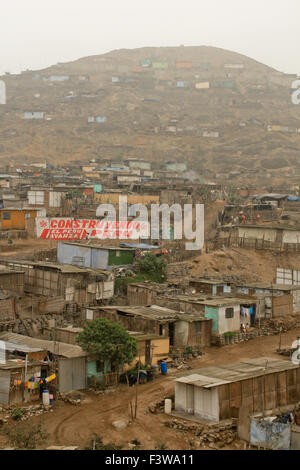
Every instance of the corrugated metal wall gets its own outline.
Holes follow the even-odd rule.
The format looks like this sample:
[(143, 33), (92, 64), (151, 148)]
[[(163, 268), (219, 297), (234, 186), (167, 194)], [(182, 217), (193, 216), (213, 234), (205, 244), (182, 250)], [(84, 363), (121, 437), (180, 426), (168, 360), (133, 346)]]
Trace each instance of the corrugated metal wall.
[(2, 370), (0, 370), (0, 404), (9, 405), (9, 398), (10, 380), (10, 371)]
[(64, 359), (59, 359), (59, 393), (67, 392), (73, 390), (82, 390), (86, 388), (86, 361), (85, 357), (80, 358)]

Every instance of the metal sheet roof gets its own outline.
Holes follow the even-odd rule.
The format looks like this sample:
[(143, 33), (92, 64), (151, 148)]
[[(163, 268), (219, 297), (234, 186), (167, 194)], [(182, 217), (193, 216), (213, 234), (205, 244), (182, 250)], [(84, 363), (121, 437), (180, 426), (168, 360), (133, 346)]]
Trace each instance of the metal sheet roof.
[(200, 321), (208, 321), (203, 315), (195, 313), (191, 314), (187, 314), (182, 312), (173, 310), (168, 308), (155, 305), (150, 306), (123, 306), (101, 307), (94, 307), (95, 310), (101, 309), (99, 310), (109, 311), (114, 310), (126, 313), (126, 314), (134, 316), (139, 316), (143, 317), (147, 319), (151, 319), (159, 321), (166, 321), (172, 322), (176, 320), (180, 320), (189, 322)]
[(181, 378), (175, 380), (176, 382), (190, 384), (205, 388), (212, 388), (223, 384), (236, 382), (266, 375), (291, 369), (296, 369), (300, 367), (299, 365), (295, 364), (288, 360), (283, 360), (265, 357), (254, 359), (249, 359), (245, 361), (219, 366), (215, 366), (194, 370), (193, 375), (183, 374)]
[[(50, 262), (38, 262), (24, 260), (20, 260), (0, 258), (0, 263), (4, 263), (9, 266), (9, 262), (10, 263), (15, 266), (20, 266), (20, 268), (28, 266), (46, 268), (57, 270), (63, 273), (89, 273), (97, 275), (105, 274), (111, 276), (112, 274), (110, 271), (102, 269), (85, 267), (80, 267), (73, 265), (52, 263)], [(12, 269), (10, 272), (17, 272)], [(0, 273), (1, 275), (1, 270)]]
[(67, 343), (57, 342), (25, 336), (9, 332), (0, 332), (0, 340), (6, 341), (14, 343), (21, 345), (25, 345), (31, 348), (42, 348), (38, 350), (46, 350), (56, 355), (65, 357), (66, 358), (82, 357), (87, 355), (80, 346), (68, 344)]

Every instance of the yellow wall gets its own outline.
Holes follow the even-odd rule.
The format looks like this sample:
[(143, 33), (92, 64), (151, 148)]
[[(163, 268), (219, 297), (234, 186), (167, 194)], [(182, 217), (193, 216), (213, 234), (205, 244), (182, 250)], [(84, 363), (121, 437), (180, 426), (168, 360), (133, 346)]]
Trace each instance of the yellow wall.
[[(30, 218), (36, 218), (37, 211), (35, 210), (10, 210), (2, 209), (0, 213), (1, 227), (3, 229), (13, 229), (24, 230), (26, 227), (25, 215), (30, 213)], [(10, 219), (8, 220), (4, 219), (4, 213), (9, 213), (10, 215)]]
[[(160, 360), (165, 357), (169, 355), (169, 338), (161, 337), (162, 338), (151, 339), (151, 355), (153, 350), (152, 361), (152, 365), (157, 365)], [(140, 360), (142, 364), (145, 364), (145, 339), (141, 338), (138, 341), (139, 356), (135, 358), (130, 366), (125, 366), (125, 370), (127, 370), (134, 366)]]

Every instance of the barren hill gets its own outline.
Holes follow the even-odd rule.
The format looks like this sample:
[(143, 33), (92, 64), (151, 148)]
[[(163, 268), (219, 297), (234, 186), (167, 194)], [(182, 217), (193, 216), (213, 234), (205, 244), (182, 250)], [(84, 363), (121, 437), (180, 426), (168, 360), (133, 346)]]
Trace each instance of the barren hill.
[[(7, 90), (7, 105), (0, 105), (0, 158), (4, 161), (20, 161), (46, 160), (50, 163), (61, 163), (74, 160), (123, 156), (143, 157), (159, 164), (168, 159), (186, 161), (190, 167), (205, 174), (244, 169), (262, 172), (300, 167), (300, 106), (293, 105), (291, 99), (291, 83), (298, 77), (281, 73), (248, 57), (229, 51), (212, 47), (145, 48), (130, 50), (121, 49), (102, 55), (83, 58), (70, 63), (63, 63), (38, 71), (26, 71), (19, 75), (6, 75), (0, 78), (5, 81)], [(40, 119), (28, 119), (33, 112), (41, 112)]]

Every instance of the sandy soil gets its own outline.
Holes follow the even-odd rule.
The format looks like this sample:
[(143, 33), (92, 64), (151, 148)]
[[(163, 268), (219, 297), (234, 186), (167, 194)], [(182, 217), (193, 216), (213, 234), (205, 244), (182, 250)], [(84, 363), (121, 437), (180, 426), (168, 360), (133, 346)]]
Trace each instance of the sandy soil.
[(192, 269), (191, 276), (199, 276), (208, 275), (213, 277), (232, 276), (238, 276), (248, 281), (274, 282), (276, 274), (276, 268), (280, 267), (300, 269), (300, 254), (279, 254), (268, 251), (261, 251), (249, 250), (238, 248), (231, 248), (202, 254), (191, 261)]
[[(84, 392), (87, 400), (79, 406), (75, 406), (59, 401), (53, 406), (53, 412), (42, 415), (42, 421), (49, 434), (49, 438), (46, 445), (74, 445), (82, 447), (88, 444), (95, 433), (103, 439), (104, 443), (112, 442), (125, 448), (132, 439), (139, 439), (142, 449), (154, 449), (158, 441), (164, 441), (169, 449), (190, 449), (190, 443), (191, 437), (179, 431), (166, 427), (164, 423), (173, 418), (162, 413), (152, 414), (148, 409), (149, 404), (155, 403), (174, 393), (174, 378), (188, 372), (175, 369), (169, 371), (167, 376), (161, 376), (152, 382), (139, 386), (139, 395), (137, 419), (123, 430), (117, 430), (112, 426), (112, 422), (122, 419), (129, 420), (129, 401), (135, 397), (135, 389), (130, 389), (124, 385), (118, 386), (117, 390), (111, 393), (103, 395), (97, 395), (93, 392)], [(226, 346), (222, 348), (209, 348), (201, 359), (195, 359), (189, 363), (194, 369), (211, 365), (222, 364), (263, 356), (283, 358), (275, 353), (279, 343), (279, 336), (259, 337), (244, 343)], [(300, 329), (282, 335), (282, 348), (289, 348), (296, 336), (300, 334)], [(232, 449), (243, 448), (242, 443), (236, 442), (231, 445)], [(39, 422), (40, 417), (35, 417), (28, 421), (28, 425)], [(0, 446), (5, 445), (5, 439), (0, 433)]]
[(53, 241), (51, 243), (51, 247), (49, 240), (33, 239), (13, 239), (13, 245), (7, 245), (7, 241), (0, 241), (0, 257), (9, 257), (13, 258), (16, 256), (21, 258), (24, 254), (28, 255), (37, 251), (48, 250), (55, 247), (57, 242)]

